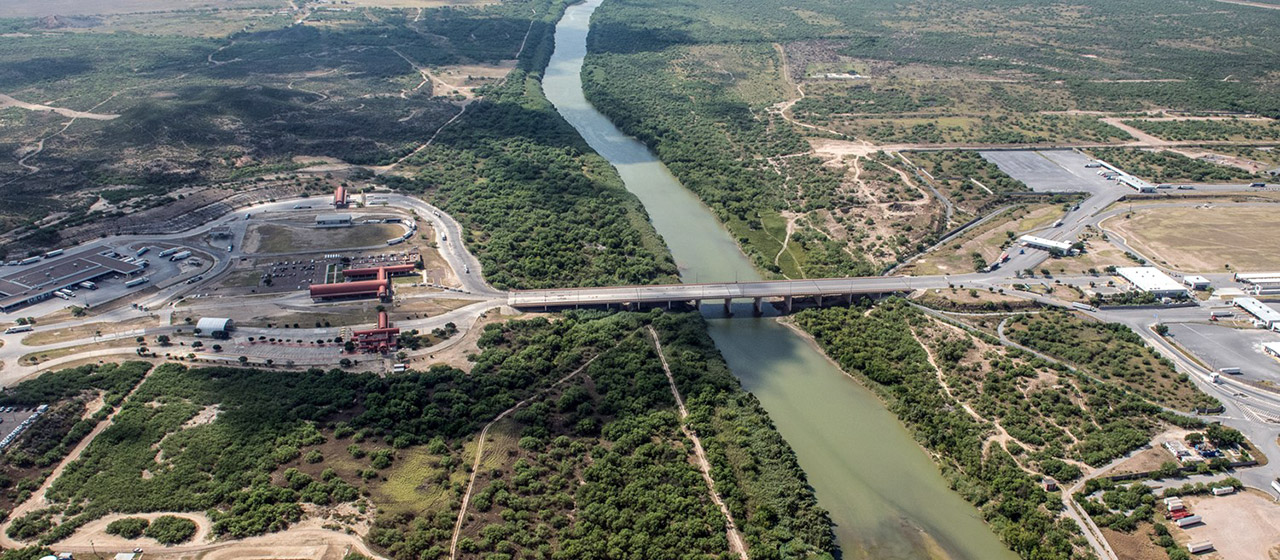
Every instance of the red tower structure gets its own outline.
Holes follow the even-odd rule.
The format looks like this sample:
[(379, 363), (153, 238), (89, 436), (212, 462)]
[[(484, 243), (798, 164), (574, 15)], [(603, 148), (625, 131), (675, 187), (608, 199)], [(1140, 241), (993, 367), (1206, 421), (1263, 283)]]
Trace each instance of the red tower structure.
[(360, 351), (383, 353), (393, 352), (397, 350), (397, 341), (400, 329), (392, 326), (386, 312), (379, 312), (377, 327), (373, 329), (356, 331), (353, 332), (353, 342)]

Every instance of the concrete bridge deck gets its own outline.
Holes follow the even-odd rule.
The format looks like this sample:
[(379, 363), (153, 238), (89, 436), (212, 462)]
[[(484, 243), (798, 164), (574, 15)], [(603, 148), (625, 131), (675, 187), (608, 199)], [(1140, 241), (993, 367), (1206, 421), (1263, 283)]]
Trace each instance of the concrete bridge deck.
[(937, 281), (923, 281), (919, 278), (894, 276), (885, 277), (838, 278), (722, 283), (683, 284), (511, 291), (508, 295), (508, 305), (520, 309), (540, 309), (617, 304), (622, 305), (646, 305), (694, 302), (699, 303), (705, 300), (724, 300), (726, 304), (736, 299), (752, 299), (758, 308), (764, 299), (780, 299), (787, 309), (794, 298), (821, 298), (831, 296), (846, 296), (904, 292), (919, 288), (936, 287)]

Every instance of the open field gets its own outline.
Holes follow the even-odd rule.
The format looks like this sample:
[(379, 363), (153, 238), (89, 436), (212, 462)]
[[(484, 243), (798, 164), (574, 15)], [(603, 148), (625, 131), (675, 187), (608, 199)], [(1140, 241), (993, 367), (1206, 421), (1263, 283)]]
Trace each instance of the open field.
[(147, 317), (140, 317), (118, 322), (105, 322), (91, 323), (49, 331), (36, 332), (24, 338), (22, 342), (27, 345), (40, 345), (69, 340), (73, 340), (137, 329), (156, 325), (155, 319)]
[(1176, 269), (1191, 272), (1223, 272), (1228, 264), (1234, 271), (1271, 270), (1280, 268), (1280, 254), (1273, 249), (1280, 245), (1280, 214), (1270, 208), (1234, 207), (1202, 208), (1185, 208), (1135, 209), (1129, 219), (1122, 215), (1108, 219), (1101, 225), (1118, 233), (1135, 249)]
[(163, 12), (185, 10), (215, 9), (256, 8), (260, 7), (278, 9), (289, 6), (286, 0), (44, 0), (37, 2), (14, 0), (0, 1), (0, 18), (20, 18), (27, 17), (118, 14), (142, 12)]

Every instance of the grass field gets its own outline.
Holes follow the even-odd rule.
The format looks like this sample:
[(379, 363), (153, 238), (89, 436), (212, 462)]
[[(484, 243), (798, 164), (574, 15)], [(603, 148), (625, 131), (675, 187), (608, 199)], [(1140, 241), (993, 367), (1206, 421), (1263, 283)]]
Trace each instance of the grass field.
[(106, 335), (154, 325), (156, 321), (149, 317), (140, 317), (118, 322), (102, 322), (92, 323), (50, 331), (45, 331), (34, 333), (24, 338), (22, 342), (28, 345), (41, 345), (64, 341), (91, 337), (97, 334)]
[(465, 473), (454, 473), (454, 481), (439, 482), (439, 476), (446, 471), (440, 465), (441, 457), (427, 452), (423, 449), (417, 448), (400, 452), (393, 468), (386, 472), (386, 481), (374, 487), (372, 491), (376, 502), (380, 508), (392, 514), (408, 512), (418, 513), (446, 508), (453, 497), (448, 485), (449, 482), (465, 482)]
[(1214, 208), (1186, 208), (1136, 209), (1129, 218), (1118, 216), (1106, 221), (1103, 225), (1124, 237), (1132, 247), (1163, 264), (1188, 272), (1223, 272), (1229, 264), (1232, 270), (1249, 271), (1274, 270), (1280, 268), (1280, 254), (1273, 249), (1280, 244), (1280, 217), (1274, 209), (1262, 207), (1218, 207)]
[(400, 236), (403, 232), (403, 228), (389, 224), (361, 224), (350, 227), (321, 229), (271, 224), (255, 225), (249, 235), (258, 237), (257, 253), (284, 253), (302, 250), (329, 249), (343, 249), (370, 246), (382, 244), (388, 239)]

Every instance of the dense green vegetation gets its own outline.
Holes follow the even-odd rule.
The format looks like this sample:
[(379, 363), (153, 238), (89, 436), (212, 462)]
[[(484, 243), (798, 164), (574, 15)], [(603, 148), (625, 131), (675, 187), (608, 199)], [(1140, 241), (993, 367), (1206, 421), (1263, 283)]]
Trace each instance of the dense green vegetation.
[(934, 184), (960, 209), (968, 215), (980, 215), (1006, 199), (1008, 193), (1030, 191), (1026, 185), (1003, 172), (996, 165), (985, 159), (976, 151), (946, 151), (942, 152), (921, 152), (909, 154), (910, 159), (930, 175)]
[[(27, 500), (49, 474), (48, 469), (60, 461), (109, 414), (140, 381), (150, 368), (150, 364), (143, 362), (128, 362), (121, 364), (89, 365), (46, 373), (0, 392), (0, 405), (30, 408), (43, 404), (49, 405), (49, 409), (27, 429), (19, 439), (7, 448), (0, 458), (0, 504), (10, 507)], [(98, 395), (102, 396), (103, 406), (95, 413), (86, 417), (88, 402)]]
[(1195, 182), (1219, 182), (1242, 181), (1260, 178), (1261, 175), (1248, 172), (1241, 169), (1192, 158), (1172, 151), (1154, 151), (1114, 148), (1090, 149), (1091, 155), (1109, 162), (1133, 174), (1159, 183), (1180, 181)]
[(1106, 382), (1117, 383), (1142, 395), (1146, 400), (1182, 410), (1216, 407), (1220, 402), (1195, 388), (1185, 374), (1177, 372), (1172, 362), (1157, 353), (1143, 342), (1138, 334), (1119, 324), (1087, 321), (1063, 312), (1049, 312), (1034, 316), (1019, 316), (1010, 322), (1008, 336), (1018, 343), (1064, 360), (1091, 373)]
[(490, 89), (485, 99), (470, 106), (464, 119), (444, 130), (434, 144), (415, 155), (409, 163), (419, 168), (414, 178), (387, 177), (384, 182), (396, 188), (426, 195), (465, 224), (468, 246), (481, 258), (488, 281), (501, 288), (535, 288), (592, 285), (643, 284), (674, 279), (675, 267), (638, 201), (624, 188), (614, 169), (591, 151), (572, 128), (541, 95), (537, 75), (516, 70), (504, 84)]
[[(727, 552), (723, 518), (708, 499), (705, 484), (688, 460), (689, 444), (680, 434), (671, 393), (644, 324), (652, 324), (660, 334), (683, 395), (711, 425), (697, 424), (713, 463), (716, 483), (747, 538), (753, 558), (807, 558), (833, 550), (829, 520), (817, 505), (791, 452), (752, 397), (742, 392), (713, 348), (699, 315), (655, 314), (573, 314), (554, 325), (540, 319), (489, 326), (482, 337), (483, 352), (472, 375), (503, 375), (497, 357), (529, 353), (519, 348), (534, 340), (544, 340), (573, 356), (600, 353), (583, 372), (497, 425), (499, 448), (486, 453), (458, 548), (465, 558), (484, 558), (499, 554), (536, 558), (724, 556)], [(454, 512), (426, 512), (380, 519), (370, 539), (399, 557), (433, 556), (448, 545)], [(462, 492), (461, 463), (445, 456), (432, 476), (455, 498)], [(426, 446), (444, 454), (456, 444), (440, 442)], [(574, 359), (548, 377), (558, 377), (580, 360)], [(590, 340), (576, 351), (570, 341)]]
[(143, 535), (151, 523), (146, 518), (131, 517), (127, 517), (112, 521), (106, 528), (106, 533), (119, 536), (128, 539), (135, 539)]
[[(510, 434), (509, 447), (487, 450), (463, 533), (463, 555), (517, 554), (535, 559), (610, 556), (617, 551), (648, 558), (722, 555), (727, 549), (723, 518), (689, 456), (692, 450), (680, 431), (671, 393), (645, 325), (656, 327), (692, 414), (689, 421), (703, 437), (718, 486), (756, 558), (811, 558), (833, 553), (831, 528), (792, 454), (754, 398), (742, 391), (715, 350), (699, 315), (571, 313), (553, 322), (543, 318), (488, 325), (470, 373), (443, 366), (393, 377), (314, 369), (285, 376), (264, 370), (159, 365), (122, 405), (112, 422), (52, 485), (49, 506), (12, 522), (11, 538), (55, 543), (86, 523), (110, 513), (207, 511), (216, 536), (242, 537), (284, 529), (303, 517), (303, 504), (318, 508), (351, 503), (375, 520), (369, 539), (396, 559), (437, 558), (447, 547), (474, 451), (473, 440), (484, 425), (518, 402), (544, 391), (489, 434)], [(189, 521), (160, 518), (150, 523), (128, 518), (112, 522), (110, 532), (180, 543), (194, 533)], [(382, 509), (381, 500), (405, 469), (421, 469), (410, 486), (441, 498)], [(552, 383), (578, 371), (561, 385)]]
[[(807, 310), (794, 317), (842, 367), (879, 393), (937, 459), (956, 491), (980, 508), (984, 518), (1013, 550), (1025, 558), (1067, 558), (1082, 554), (1085, 547), (1074, 524), (1060, 515), (1062, 495), (1046, 492), (1037, 483), (1043, 476), (1065, 482), (1081, 477), (1083, 465), (1098, 467), (1145, 444), (1169, 422), (1188, 427), (1202, 426), (1198, 421), (1165, 413), (1157, 402), (1180, 404), (1210, 400), (1182, 379), (1180, 391), (1168, 389), (1171, 401), (1153, 401), (1137, 381), (1118, 373), (1151, 355), (1134, 334), (1111, 325), (1087, 324), (1064, 313), (1043, 312), (1034, 316), (1019, 316), (1010, 336), (1021, 343), (1077, 362), (1079, 372), (1018, 350), (1001, 347), (993, 336), (973, 333), (938, 322), (897, 299), (869, 310), (863, 308)], [(1146, 371), (1141, 375), (1162, 378), (1159, 371)]]
[(156, 540), (162, 544), (167, 545), (179, 544), (190, 540), (197, 530), (197, 525), (189, 519), (170, 515), (156, 517), (145, 530), (145, 536)]

